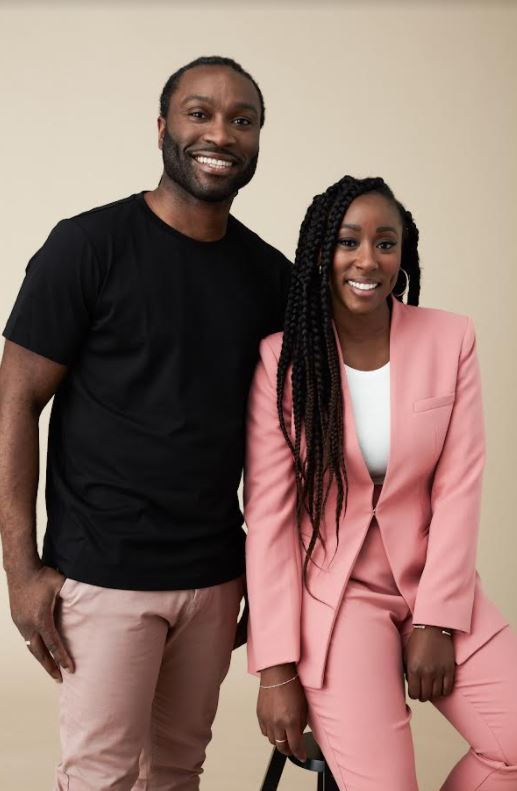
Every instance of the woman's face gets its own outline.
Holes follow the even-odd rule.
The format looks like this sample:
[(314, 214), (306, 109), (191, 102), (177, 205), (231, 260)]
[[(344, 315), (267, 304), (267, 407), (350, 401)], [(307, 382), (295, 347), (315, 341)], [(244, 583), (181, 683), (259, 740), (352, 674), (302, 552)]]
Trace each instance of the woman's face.
[(360, 196), (351, 203), (343, 218), (334, 255), (331, 277), (331, 289), (334, 312), (345, 309), (354, 314), (367, 314), (373, 312), (382, 305), (395, 286), (401, 263), (402, 231), (402, 222), (398, 210), (390, 200), (379, 194), (372, 192)]

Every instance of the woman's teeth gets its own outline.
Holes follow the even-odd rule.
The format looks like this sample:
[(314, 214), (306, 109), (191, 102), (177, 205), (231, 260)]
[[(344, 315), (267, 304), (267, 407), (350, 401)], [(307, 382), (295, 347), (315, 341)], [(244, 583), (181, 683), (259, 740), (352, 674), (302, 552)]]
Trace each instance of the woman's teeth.
[(351, 286), (360, 290), (366, 291), (370, 291), (375, 289), (381, 284), (377, 283), (363, 283), (355, 281), (349, 280), (346, 282), (351, 285)]
[(205, 164), (215, 168), (222, 169), (227, 169), (232, 167), (233, 162), (204, 156), (198, 156), (194, 158), (201, 164)]

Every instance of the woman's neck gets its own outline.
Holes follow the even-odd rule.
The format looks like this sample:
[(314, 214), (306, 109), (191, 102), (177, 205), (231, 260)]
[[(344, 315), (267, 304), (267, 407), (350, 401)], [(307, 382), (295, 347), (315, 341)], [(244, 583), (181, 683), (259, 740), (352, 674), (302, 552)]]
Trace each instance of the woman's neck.
[(387, 301), (379, 309), (371, 313), (363, 314), (356, 314), (352, 313), (341, 305), (334, 306), (334, 319), (342, 351), (344, 362), (351, 367), (361, 370), (373, 370), (386, 364), (390, 360), (389, 344), (391, 311)]

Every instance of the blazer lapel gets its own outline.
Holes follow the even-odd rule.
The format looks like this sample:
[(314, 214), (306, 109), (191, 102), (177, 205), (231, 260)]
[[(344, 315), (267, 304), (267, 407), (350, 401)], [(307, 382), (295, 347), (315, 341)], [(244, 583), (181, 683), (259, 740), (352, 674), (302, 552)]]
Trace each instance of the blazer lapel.
[[(400, 386), (400, 362), (403, 357), (404, 338), (403, 325), (403, 313), (405, 306), (397, 300), (390, 296), (392, 310), (391, 315), (389, 347), (390, 347), (390, 445), (387, 469), (382, 492), (378, 505), (384, 498), (391, 487), (397, 464), (397, 444), (396, 440), (399, 430), (398, 422), (400, 417), (398, 406), (401, 402), (399, 390)], [(338, 334), (334, 323), (334, 331), (341, 370), (343, 396), (344, 424), (345, 436), (344, 440), (347, 471), (351, 484), (355, 483), (373, 489), (373, 482), (365, 462), (358, 440), (353, 411), (352, 400)]]
[(353, 405), (337, 328), (334, 323), (334, 331), (338, 353), (342, 386), (344, 421), (344, 434), (345, 462), (350, 483), (356, 482), (364, 486), (371, 486), (373, 490), (373, 483), (365, 462), (358, 440), (353, 412)]

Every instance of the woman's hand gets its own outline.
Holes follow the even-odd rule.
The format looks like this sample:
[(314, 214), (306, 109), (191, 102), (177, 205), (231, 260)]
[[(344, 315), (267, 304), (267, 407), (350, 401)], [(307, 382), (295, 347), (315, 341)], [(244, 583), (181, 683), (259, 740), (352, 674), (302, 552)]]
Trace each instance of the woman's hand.
[(428, 626), (424, 629), (415, 628), (408, 641), (405, 654), (405, 667), (408, 684), (408, 693), (410, 698), (425, 701), (435, 698), (448, 695), (453, 691), (455, 675), (455, 657), (454, 646), (452, 638), (441, 631), (441, 627)]
[(257, 705), (257, 715), (262, 734), (284, 755), (293, 755), (303, 763), (307, 759), (303, 736), (307, 721), (307, 705), (304, 692), (298, 677), (286, 684), (281, 684), (296, 676), (296, 666), (290, 663), (269, 668), (262, 671), (261, 676), (261, 685), (268, 686), (278, 684), (282, 685), (267, 689), (260, 688)]

